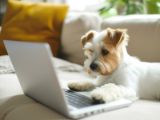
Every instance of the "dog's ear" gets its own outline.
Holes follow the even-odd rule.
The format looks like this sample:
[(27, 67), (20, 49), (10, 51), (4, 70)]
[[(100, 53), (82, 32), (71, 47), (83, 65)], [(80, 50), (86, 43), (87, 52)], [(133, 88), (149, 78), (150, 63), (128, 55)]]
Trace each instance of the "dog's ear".
[(109, 28), (107, 29), (108, 33), (107, 31), (107, 36), (111, 43), (115, 46), (117, 46), (121, 43), (123, 43), (121, 42), (126, 39), (124, 39), (125, 37), (125, 35), (127, 31), (127, 29), (113, 29)]
[(92, 41), (93, 37), (94, 37), (95, 31), (90, 31), (88, 32), (84, 35), (81, 37), (81, 43), (83, 47), (87, 42)]

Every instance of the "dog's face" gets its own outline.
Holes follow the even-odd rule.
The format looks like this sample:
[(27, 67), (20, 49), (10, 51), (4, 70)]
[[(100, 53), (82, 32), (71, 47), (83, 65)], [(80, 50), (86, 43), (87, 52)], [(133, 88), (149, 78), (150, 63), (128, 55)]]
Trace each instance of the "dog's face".
[(108, 75), (112, 73), (118, 66), (121, 60), (122, 54), (122, 47), (126, 46), (127, 42), (127, 37), (126, 30), (119, 29), (115, 29), (107, 28), (107, 29), (101, 32), (91, 31), (87, 32), (84, 36), (81, 37), (81, 40), (84, 52), (85, 59), (84, 63), (84, 67), (90, 75), (90, 73), (92, 73), (103, 75)]

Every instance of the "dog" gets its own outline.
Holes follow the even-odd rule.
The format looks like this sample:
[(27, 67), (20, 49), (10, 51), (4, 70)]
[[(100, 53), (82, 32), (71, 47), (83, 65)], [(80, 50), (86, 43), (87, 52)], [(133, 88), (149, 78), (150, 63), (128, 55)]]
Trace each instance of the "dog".
[(84, 63), (84, 68), (89, 74), (97, 76), (95, 77), (97, 78), (91, 81), (87, 80), (75, 81), (68, 83), (68, 87), (73, 90), (80, 91), (86, 91), (91, 90), (91, 96), (93, 100), (104, 102), (108, 102), (123, 98), (134, 100), (138, 98), (145, 99), (160, 99), (160, 63), (149, 63), (140, 61), (138, 58), (129, 55), (126, 48), (129, 40), (129, 36), (126, 29), (116, 29), (108, 28), (100, 32), (98, 32), (91, 30), (81, 37), (82, 48), (83, 48), (85, 58)]

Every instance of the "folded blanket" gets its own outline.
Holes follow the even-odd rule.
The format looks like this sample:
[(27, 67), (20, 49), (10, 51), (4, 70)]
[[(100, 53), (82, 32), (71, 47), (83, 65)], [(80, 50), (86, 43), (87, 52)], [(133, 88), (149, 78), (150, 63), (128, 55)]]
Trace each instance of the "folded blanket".
[(5, 55), (6, 56), (0, 56), (0, 74), (6, 74), (15, 73), (14, 67), (13, 66), (10, 60), (9, 56)]
[[(72, 63), (66, 61), (58, 58), (54, 58), (53, 61), (55, 64), (56, 62), (55, 67), (56, 68), (59, 70), (61, 70), (67, 72), (79, 72), (83, 71), (83, 70), (82, 66)], [(0, 74), (8, 74), (15, 73), (15, 71), (10, 59), (9, 56), (5, 55), (6, 56), (0, 56)]]

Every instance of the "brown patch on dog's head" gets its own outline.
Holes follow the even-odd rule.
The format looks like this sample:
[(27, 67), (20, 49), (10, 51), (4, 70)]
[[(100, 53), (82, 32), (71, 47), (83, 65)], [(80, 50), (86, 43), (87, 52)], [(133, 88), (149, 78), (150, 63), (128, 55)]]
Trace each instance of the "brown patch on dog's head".
[(101, 32), (96, 32), (96, 35), (95, 33), (90, 31), (83, 36), (82, 37), (82, 45), (85, 47), (84, 52), (86, 56), (85, 62), (85, 66), (89, 72), (87, 73), (98, 73), (102, 75), (109, 75), (113, 73), (116, 70), (120, 63), (122, 59), (123, 54), (122, 54), (124, 46), (125, 48), (126, 46), (128, 41), (128, 36), (125, 29), (117, 29), (107, 28), (107, 29)]
[(81, 37), (81, 42), (83, 47), (87, 42), (93, 41), (92, 40), (94, 36), (95, 32), (95, 31), (90, 31), (88, 32), (84, 35)]
[(98, 59), (99, 63), (98, 72), (103, 75), (108, 75), (110, 74), (119, 66), (121, 59), (122, 46), (126, 44), (122, 44), (124, 43), (127, 43), (126, 38), (127, 37), (126, 30), (124, 29), (115, 29), (107, 28), (106, 36), (103, 40), (103, 46), (101, 48), (101, 54)]
[(107, 31), (107, 35), (105, 39), (104, 40), (106, 44), (111, 44), (116, 47), (117, 47), (125, 40), (127, 39), (125, 39), (126, 31), (128, 30), (124, 29), (117, 29), (107, 28), (106, 31)]

